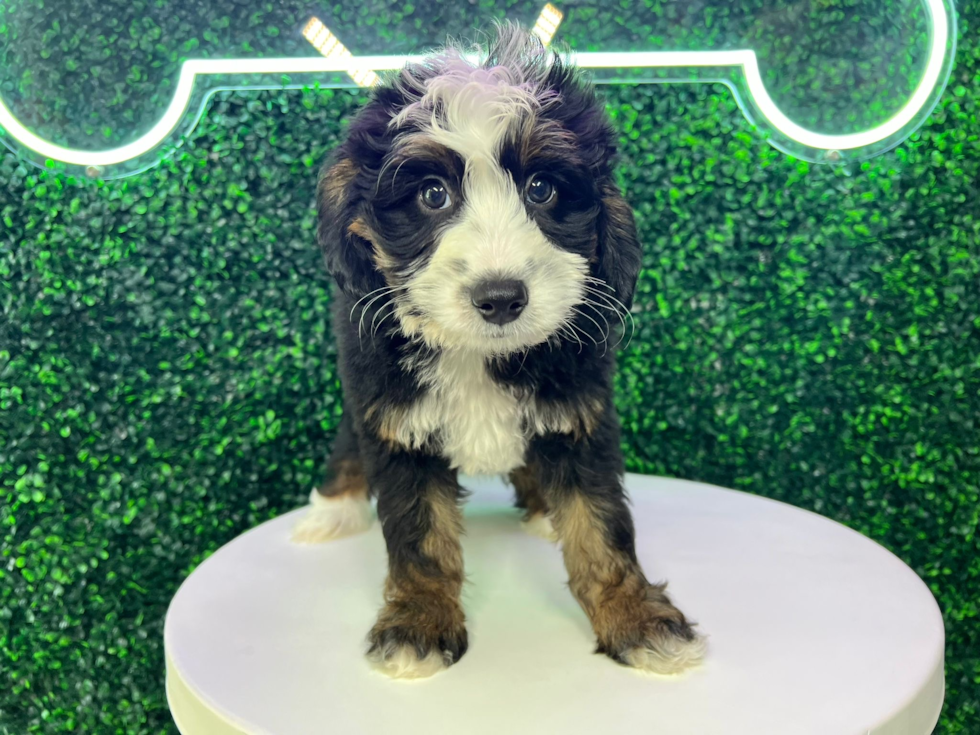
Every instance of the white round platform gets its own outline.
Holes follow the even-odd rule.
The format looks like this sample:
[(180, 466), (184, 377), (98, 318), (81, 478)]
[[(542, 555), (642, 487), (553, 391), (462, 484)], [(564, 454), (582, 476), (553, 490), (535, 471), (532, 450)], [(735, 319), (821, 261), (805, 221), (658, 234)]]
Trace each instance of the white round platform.
[(469, 581), (463, 593), (471, 646), (460, 663), (426, 681), (392, 681), (371, 669), (364, 656), (366, 634), (380, 606), (387, 559), (378, 523), (365, 534), (310, 548), (291, 544), (288, 536), (302, 509), (261, 525), (220, 549), (183, 582), (166, 618), (167, 690), (171, 710), (182, 735), (322, 735), (326, 733), (491, 735), (605, 733), (653, 733), (669, 735), (928, 735), (937, 721), (943, 699), (944, 628), (940, 613), (928, 588), (894, 555), (857, 533), (812, 513), (747, 494), (684, 481), (629, 476), (640, 559), (651, 580), (669, 579), (671, 597), (710, 637), (703, 667), (679, 678), (645, 676), (593, 653), (594, 639), (587, 620), (569, 592), (559, 550), (547, 541), (523, 533), (509, 491), (493, 480), (466, 482), (475, 492), (467, 504), (464, 552)]

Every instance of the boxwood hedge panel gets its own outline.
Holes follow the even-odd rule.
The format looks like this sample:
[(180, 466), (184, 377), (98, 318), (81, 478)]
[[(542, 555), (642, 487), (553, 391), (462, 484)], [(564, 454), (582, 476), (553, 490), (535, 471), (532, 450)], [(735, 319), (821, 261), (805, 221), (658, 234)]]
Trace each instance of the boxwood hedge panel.
[[(108, 182), (79, 180), (0, 157), (0, 733), (173, 733), (162, 688), (162, 620), (179, 582), (204, 558), (240, 532), (301, 503), (319, 471), (339, 416), (339, 389), (327, 317), (328, 284), (313, 242), (313, 190), (317, 164), (341, 136), (345, 119), (363, 102), (357, 92), (310, 90), (218, 96), (179, 157), (136, 177)], [(617, 394), (630, 470), (712, 481), (793, 503), (841, 520), (895, 551), (926, 580), (943, 609), (948, 634), (947, 701), (938, 733), (976, 733), (980, 725), (980, 545), (976, 531), (980, 522), (980, 232), (978, 86), (980, 4), (961, 5), (960, 57), (941, 105), (920, 133), (896, 151), (850, 169), (808, 166), (770, 149), (744, 121), (726, 88), (711, 86), (626, 86), (604, 89), (623, 144), (619, 176), (636, 211), (646, 248), (631, 343), (622, 350)]]

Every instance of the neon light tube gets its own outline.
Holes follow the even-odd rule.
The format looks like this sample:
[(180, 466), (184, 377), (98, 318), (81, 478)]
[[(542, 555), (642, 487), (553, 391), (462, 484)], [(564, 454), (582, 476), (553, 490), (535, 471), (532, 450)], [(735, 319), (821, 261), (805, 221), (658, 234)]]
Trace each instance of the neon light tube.
[[(571, 61), (585, 69), (685, 68), (728, 67), (740, 69), (755, 106), (770, 126), (788, 139), (808, 148), (843, 151), (864, 147), (886, 139), (900, 131), (922, 111), (941, 80), (949, 34), (949, 17), (943, 0), (923, 0), (929, 12), (932, 31), (927, 62), (918, 85), (906, 104), (889, 119), (869, 130), (844, 134), (827, 134), (810, 130), (794, 122), (780, 110), (765, 88), (756, 53), (752, 50), (618, 52), (587, 52), (571, 54)], [(89, 151), (60, 146), (37, 136), (20, 123), (0, 99), (0, 125), (11, 138), (45, 158), (86, 167), (104, 167), (135, 159), (158, 146), (178, 125), (186, 110), (197, 78), (212, 75), (289, 74), (394, 70), (425, 57), (417, 55), (384, 55), (338, 56), (331, 57), (239, 59), (193, 59), (183, 63), (171, 103), (159, 121), (136, 141), (109, 150)], [(359, 83), (366, 85), (372, 77), (360, 74)]]

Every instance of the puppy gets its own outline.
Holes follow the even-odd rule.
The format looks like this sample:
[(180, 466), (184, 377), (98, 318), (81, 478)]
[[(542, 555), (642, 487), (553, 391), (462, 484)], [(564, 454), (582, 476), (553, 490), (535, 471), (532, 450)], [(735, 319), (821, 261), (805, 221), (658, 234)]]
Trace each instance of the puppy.
[(600, 652), (623, 664), (660, 673), (677, 673), (699, 662), (704, 642), (659, 585), (648, 583), (634, 552), (634, 530), (622, 484), (624, 466), (612, 393), (614, 362), (609, 329), (628, 313), (642, 256), (632, 213), (613, 180), (614, 134), (602, 105), (581, 75), (530, 33), (505, 25), (477, 59), (453, 47), (408, 67), (376, 88), (322, 174), (318, 190), (319, 240), (336, 285), (334, 323), (346, 403), (324, 485), (312, 494), (312, 509), (295, 531), (296, 541), (316, 542), (362, 530), (370, 523), (369, 496), (374, 495), (390, 559), (383, 607), (369, 635), (369, 656), (380, 670), (394, 677), (423, 678), (459, 661), (469, 644), (460, 595), (463, 579), (459, 473), (508, 475), (529, 523), (560, 541), (571, 590), (593, 624)]

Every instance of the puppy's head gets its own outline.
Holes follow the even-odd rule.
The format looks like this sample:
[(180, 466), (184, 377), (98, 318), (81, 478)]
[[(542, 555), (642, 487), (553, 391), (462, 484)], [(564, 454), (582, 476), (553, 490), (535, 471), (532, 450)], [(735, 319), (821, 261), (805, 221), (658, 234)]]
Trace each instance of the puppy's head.
[(612, 129), (591, 85), (530, 33), (505, 25), (487, 51), (473, 55), (451, 48), (401, 72), (375, 90), (371, 100), (351, 124), (348, 136), (322, 174), (319, 192), (319, 236), (330, 269), (340, 287), (362, 306), (388, 304), (402, 333), (439, 349), (476, 349), (490, 355), (511, 353), (552, 339), (578, 340), (576, 324), (629, 306), (641, 261), (632, 212), (613, 181), (610, 165), (615, 143)]

